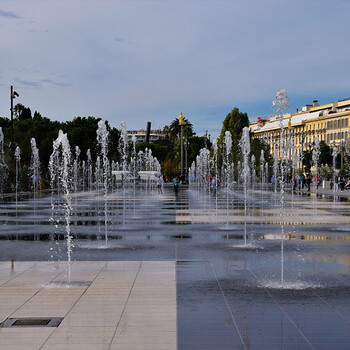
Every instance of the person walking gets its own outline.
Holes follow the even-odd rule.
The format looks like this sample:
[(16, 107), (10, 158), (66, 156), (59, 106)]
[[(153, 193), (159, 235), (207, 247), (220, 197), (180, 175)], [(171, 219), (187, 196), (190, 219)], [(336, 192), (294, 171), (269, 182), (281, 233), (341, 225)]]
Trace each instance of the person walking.
[(178, 177), (179, 176), (176, 176), (173, 181), (173, 184), (175, 193), (177, 193), (179, 188), (180, 181)]
[(158, 194), (162, 194), (162, 178), (160, 175), (157, 180), (157, 188)]
[(307, 190), (310, 191), (311, 179), (310, 173), (309, 175), (308, 173), (306, 180)]

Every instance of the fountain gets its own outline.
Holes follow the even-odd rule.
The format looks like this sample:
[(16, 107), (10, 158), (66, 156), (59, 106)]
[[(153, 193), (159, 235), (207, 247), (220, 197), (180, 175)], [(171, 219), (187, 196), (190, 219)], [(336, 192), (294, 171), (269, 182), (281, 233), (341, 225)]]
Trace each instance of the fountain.
[(252, 168), (251, 175), (251, 184), (253, 189), (255, 188), (256, 172), (255, 174), (256, 161), (254, 153), (251, 157), (251, 170)]
[(244, 244), (246, 247), (247, 243), (247, 188), (250, 171), (248, 159), (249, 159), (250, 149), (250, 143), (249, 128), (244, 126), (242, 134), (242, 137), (239, 144), (243, 155), (243, 177), (244, 199), (244, 219), (245, 217), (244, 224)]
[(32, 152), (31, 159), (31, 184), (33, 192), (34, 206), (33, 204), (34, 212), (34, 216), (36, 212), (36, 202), (38, 197), (39, 185), (39, 170), (40, 166), (39, 155), (39, 151), (36, 145), (36, 141), (33, 137), (31, 140), (31, 148)]
[[(71, 199), (71, 154), (70, 147), (67, 136), (60, 129), (58, 137), (53, 143), (53, 151), (50, 157), (50, 162), (49, 160), (50, 168), (50, 173), (52, 184), (56, 176), (63, 189), (63, 195), (65, 202), (64, 206), (65, 216), (65, 222), (67, 253), (68, 275), (68, 284), (70, 283), (71, 277), (71, 256), (72, 250), (74, 246), (72, 241), (71, 228), (70, 226), (71, 224), (72, 204)], [(55, 167), (55, 162), (57, 158), (58, 160), (57, 167)]]
[(321, 152), (320, 151), (320, 145), (318, 136), (317, 135), (314, 139), (315, 146), (312, 151), (312, 161), (315, 168), (315, 175), (314, 180), (316, 188), (316, 198), (317, 196), (318, 188), (320, 179), (319, 174), (319, 160)]
[(21, 151), (18, 145), (15, 150), (16, 169), (15, 178), (15, 184), (16, 208), (16, 216), (17, 216), (18, 198), (19, 177), (20, 163), (21, 155)]
[(136, 135), (134, 134), (133, 133), (132, 138), (133, 147), (131, 160), (133, 172), (133, 199), (134, 197), (133, 205), (134, 203), (133, 208), (134, 216), (135, 218), (136, 197), (136, 185), (137, 167), (137, 162), (136, 143)]
[(75, 157), (73, 165), (73, 175), (74, 187), (74, 191), (75, 195), (77, 194), (78, 190), (78, 179), (80, 179), (79, 174), (79, 162), (80, 150), (78, 146), (76, 146), (75, 149)]
[(333, 199), (335, 202), (336, 194), (336, 193), (338, 189), (338, 182), (336, 178), (336, 158), (338, 154), (338, 150), (336, 146), (334, 144), (333, 146), (332, 153), (332, 157), (333, 175)]
[(281, 285), (284, 286), (284, 238), (285, 240), (284, 231), (284, 215), (285, 217), (284, 208), (284, 195), (285, 175), (286, 153), (285, 145), (284, 130), (286, 122), (283, 116), (283, 111), (289, 108), (289, 100), (285, 89), (279, 89), (276, 94), (276, 98), (273, 102), (273, 106), (275, 106), (276, 110), (275, 112), (278, 118), (280, 127), (280, 182), (280, 215), (281, 237)]
[(98, 121), (97, 138), (100, 150), (100, 154), (102, 158), (103, 174), (102, 172), (104, 191), (104, 221), (105, 241), (106, 247), (108, 242), (108, 184), (109, 180), (110, 166), (107, 155), (108, 151), (108, 143), (109, 133), (107, 129), (106, 123), (102, 120)]
[(120, 124), (121, 126), (119, 144), (119, 152), (121, 156), (122, 174), (122, 187), (124, 193), (125, 191), (125, 187), (127, 176), (127, 169), (128, 149), (128, 140), (126, 126), (126, 124), (123, 120)]
[(218, 165), (217, 167), (218, 159), (218, 141), (219, 140), (215, 139), (212, 145), (213, 149), (213, 158), (215, 166), (215, 170), (214, 168), (215, 174), (215, 184), (213, 184), (213, 191), (215, 194), (215, 212), (217, 217), (218, 203)]
[(225, 150), (226, 150), (225, 154), (224, 163), (223, 161), (225, 171), (225, 175), (226, 193), (226, 226), (228, 229), (229, 219), (229, 203), (230, 173), (230, 158), (232, 147), (232, 136), (230, 131), (225, 131)]
[(265, 163), (265, 158), (264, 151), (262, 148), (260, 158), (260, 175), (261, 187), (261, 191), (263, 191), (264, 187), (264, 181), (265, 175), (264, 177)]
[(9, 169), (6, 163), (5, 164), (4, 153), (4, 135), (2, 129), (2, 127), (0, 127), (0, 200), (2, 203), (3, 199), (3, 193), (6, 188), (6, 183), (8, 179)]
[(88, 175), (87, 173), (88, 186), (88, 190), (91, 194), (92, 188), (92, 173), (93, 175), (92, 165), (91, 152), (89, 148), (86, 153), (87, 161), (87, 169)]
[(275, 197), (277, 197), (277, 188), (278, 170), (278, 152), (277, 147), (274, 151), (274, 160), (273, 165), (274, 187)]

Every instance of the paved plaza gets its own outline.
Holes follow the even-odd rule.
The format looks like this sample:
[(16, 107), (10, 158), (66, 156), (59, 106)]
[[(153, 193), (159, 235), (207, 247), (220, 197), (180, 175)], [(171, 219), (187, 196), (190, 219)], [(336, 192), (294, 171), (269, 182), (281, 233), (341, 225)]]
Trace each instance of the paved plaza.
[(38, 349), (49, 350), (90, 350), (177, 349), (176, 297), (175, 262), (95, 262), (82, 261), (71, 264), (71, 283), (67, 285), (67, 263), (33, 262), (0, 263), (0, 301), (1, 305), (0, 316), (2, 322), (8, 319), (26, 319), (28, 323), (42, 319), (63, 318), (58, 327), (26, 326), (0, 327), (0, 348), (10, 350), (34, 350)]
[[(107, 349), (140, 350), (313, 349), (350, 349), (350, 205), (348, 193), (329, 194), (286, 193), (283, 213), (285, 238), (281, 250), (281, 205), (279, 197), (273, 191), (249, 190), (245, 217), (241, 188), (227, 194), (222, 189), (217, 195), (184, 186), (176, 196), (170, 186), (165, 186), (163, 195), (148, 189), (138, 189), (137, 193), (117, 191), (106, 198), (86, 193), (74, 197), (71, 224), (73, 239), (72, 263), (68, 269), (65, 238), (64, 206), (57, 201), (55, 216), (51, 214), (50, 198), (44, 195), (34, 203), (30, 198), (24, 198), (16, 205), (10, 201), (1, 206), (0, 245), (0, 350), (34, 350)], [(108, 211), (107, 225), (104, 217), (105, 199)]]

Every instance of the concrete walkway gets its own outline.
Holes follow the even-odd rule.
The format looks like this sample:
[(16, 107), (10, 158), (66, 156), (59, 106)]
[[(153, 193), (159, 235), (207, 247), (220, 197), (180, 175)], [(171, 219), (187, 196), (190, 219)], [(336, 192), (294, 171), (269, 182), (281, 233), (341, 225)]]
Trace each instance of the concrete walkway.
[(0, 327), (0, 350), (7, 350), (125, 350), (172, 350), (177, 348), (176, 264), (172, 261), (133, 262), (91, 262), (82, 261), (71, 264), (70, 280), (71, 284), (67, 285), (68, 272), (66, 263), (44, 262), (0, 262), (0, 321), (6, 326), (5, 320), (25, 318), (32, 320), (39, 318), (64, 318), (58, 327), (28, 326), (20, 326)]

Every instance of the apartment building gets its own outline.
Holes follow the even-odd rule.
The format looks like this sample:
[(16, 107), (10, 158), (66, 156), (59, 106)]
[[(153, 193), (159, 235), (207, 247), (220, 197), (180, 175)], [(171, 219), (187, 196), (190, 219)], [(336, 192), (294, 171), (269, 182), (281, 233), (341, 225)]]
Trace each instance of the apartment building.
[[(128, 141), (131, 142), (134, 135), (136, 138), (136, 143), (146, 142), (147, 133), (146, 130), (141, 129), (139, 130), (131, 130), (127, 131)], [(149, 142), (151, 143), (164, 138), (166, 137), (166, 133), (162, 130), (160, 129), (156, 129), (154, 130), (150, 130), (149, 137)]]
[(276, 149), (279, 153), (281, 130), (281, 123), (285, 131), (284, 138), (285, 145), (289, 143), (294, 145), (297, 155), (300, 155), (301, 151), (307, 150), (312, 148), (316, 135), (320, 141), (323, 141), (330, 146), (334, 145), (343, 148), (350, 137), (349, 133), (350, 127), (350, 98), (348, 99), (322, 105), (319, 105), (317, 100), (313, 101), (313, 104), (303, 106), (301, 110), (294, 113), (283, 115), (283, 120), (277, 117), (273, 117), (269, 119), (258, 118), (257, 122), (249, 124), (252, 136), (263, 140), (269, 144), (272, 155)]

